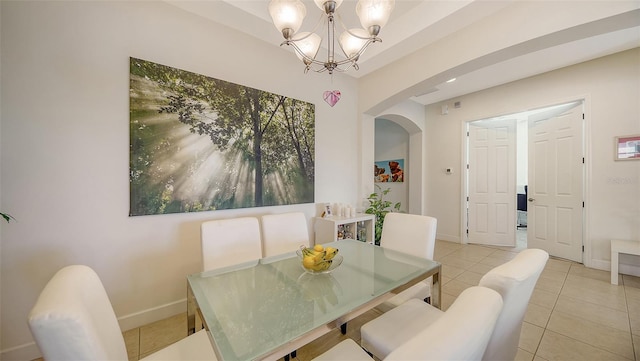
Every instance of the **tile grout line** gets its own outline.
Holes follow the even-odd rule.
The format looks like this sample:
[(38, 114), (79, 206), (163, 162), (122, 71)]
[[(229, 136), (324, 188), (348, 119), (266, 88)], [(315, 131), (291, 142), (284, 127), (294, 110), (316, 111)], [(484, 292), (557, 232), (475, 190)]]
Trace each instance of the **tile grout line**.
[(629, 301), (627, 298), (627, 292), (625, 282), (625, 277), (623, 276), (619, 276), (622, 280), (623, 293), (624, 295), (626, 309), (628, 317), (629, 329), (630, 330), (631, 342), (632, 350), (634, 358), (635, 361), (638, 361), (637, 357), (636, 348), (633, 336), (633, 329), (631, 321), (631, 315), (629, 305)]
[[(541, 344), (544, 337), (547, 332), (549, 324), (555, 310), (555, 308), (559, 300), (561, 294), (564, 287), (569, 274), (570, 270), (573, 265), (571, 262), (562, 282), (562, 285), (555, 300), (551, 309), (551, 311), (543, 329), (543, 332), (537, 345), (534, 354), (534, 359), (537, 357), (541, 359), (545, 359), (538, 355), (538, 353)], [(548, 330), (552, 332), (554, 331)]]
[[(558, 298), (554, 304), (552, 311), (543, 332), (542, 339), (547, 331), (547, 330), (582, 344), (588, 345), (598, 350), (617, 356), (622, 357), (626, 360), (630, 360), (624, 356), (608, 350), (604, 348), (593, 345), (588, 344), (586, 341), (579, 339), (548, 329), (548, 325), (553, 314), (558, 301), (561, 294), (566, 284), (568, 277), (571, 272), (571, 268), (575, 266), (582, 265), (570, 260), (571, 264), (569, 270), (564, 278), (562, 286), (558, 295)], [(632, 349), (634, 352), (633, 356), (633, 360), (636, 360), (634, 347), (633, 342), (633, 335), (630, 333), (631, 337)], [(628, 302), (626, 302), (627, 310), (628, 310)], [(576, 299), (572, 297), (564, 296), (573, 299)], [(556, 311), (560, 313), (565, 313), (560, 311)], [(629, 328), (631, 332), (631, 324)], [(626, 301), (626, 295), (624, 300)], [(542, 359), (542, 357), (538, 356), (539, 357)], [(627, 315), (629, 315), (628, 311)], [(630, 317), (629, 322), (630, 324)]]
[(136, 359), (139, 360), (140, 360), (141, 341), (141, 331), (139, 326), (138, 329), (138, 344), (137, 355)]

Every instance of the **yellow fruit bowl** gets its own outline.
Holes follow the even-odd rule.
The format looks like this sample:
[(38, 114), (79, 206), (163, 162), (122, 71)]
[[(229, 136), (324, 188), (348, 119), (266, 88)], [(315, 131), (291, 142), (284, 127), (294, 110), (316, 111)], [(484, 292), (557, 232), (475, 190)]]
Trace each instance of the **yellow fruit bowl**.
[[(340, 266), (343, 260), (343, 256), (337, 254), (338, 250), (334, 248), (335, 252), (328, 252), (325, 250), (320, 251), (302, 246), (296, 252), (301, 261), (300, 263), (302, 267), (307, 273), (314, 274), (326, 274), (331, 272)], [(326, 249), (330, 251), (330, 248)]]

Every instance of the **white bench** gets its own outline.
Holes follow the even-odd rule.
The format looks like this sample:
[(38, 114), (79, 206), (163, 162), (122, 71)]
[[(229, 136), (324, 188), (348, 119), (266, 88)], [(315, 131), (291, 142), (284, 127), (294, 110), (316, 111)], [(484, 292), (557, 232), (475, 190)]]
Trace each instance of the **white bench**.
[(619, 258), (619, 254), (622, 253), (636, 255), (640, 255), (640, 241), (624, 240), (611, 240), (611, 284), (618, 285), (618, 276)]

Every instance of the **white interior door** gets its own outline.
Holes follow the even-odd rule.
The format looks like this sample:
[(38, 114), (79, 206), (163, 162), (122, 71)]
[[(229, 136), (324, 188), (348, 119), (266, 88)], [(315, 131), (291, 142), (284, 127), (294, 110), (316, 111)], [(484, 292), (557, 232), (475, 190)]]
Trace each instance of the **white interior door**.
[(501, 120), (480, 121), (469, 123), (469, 127), (468, 214), (468, 242), (473, 243), (507, 246), (515, 246), (516, 214), (516, 151), (515, 147), (516, 137), (516, 123), (514, 119)]
[(538, 248), (546, 250), (551, 255), (575, 261), (582, 262), (583, 207), (583, 138), (582, 134), (583, 120), (583, 109), (581, 101), (554, 108), (543, 114), (538, 114), (529, 118), (529, 178), (527, 215), (528, 219), (527, 236), (528, 248)]

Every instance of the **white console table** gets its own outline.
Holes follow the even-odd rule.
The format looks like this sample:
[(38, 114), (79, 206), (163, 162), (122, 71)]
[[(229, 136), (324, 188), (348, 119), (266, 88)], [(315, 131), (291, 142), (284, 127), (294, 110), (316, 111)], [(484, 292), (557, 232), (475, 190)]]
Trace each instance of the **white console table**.
[(621, 253), (636, 255), (640, 255), (640, 241), (626, 240), (611, 240), (611, 284), (618, 285), (618, 278), (619, 256), (620, 252)]

